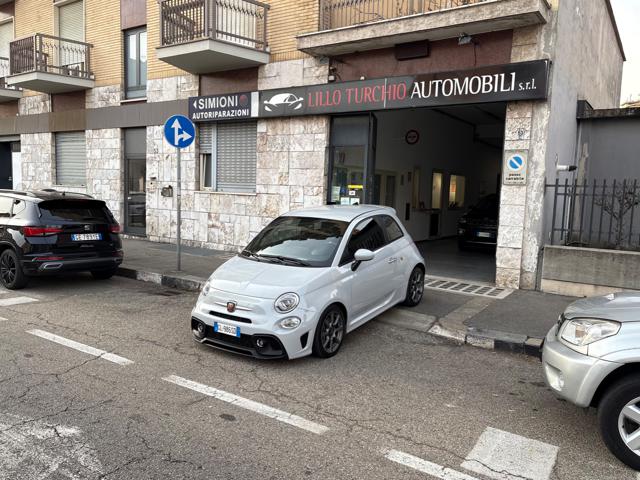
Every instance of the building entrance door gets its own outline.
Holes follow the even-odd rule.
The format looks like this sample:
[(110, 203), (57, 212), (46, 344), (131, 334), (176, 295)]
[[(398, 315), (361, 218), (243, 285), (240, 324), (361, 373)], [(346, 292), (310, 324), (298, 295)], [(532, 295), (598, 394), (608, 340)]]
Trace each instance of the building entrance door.
[(136, 235), (146, 235), (146, 129), (130, 129), (125, 131), (125, 178), (124, 193), (125, 197), (124, 206), (125, 215), (124, 228), (126, 233)]
[(13, 189), (13, 176), (12, 161), (11, 142), (0, 142), (0, 189)]

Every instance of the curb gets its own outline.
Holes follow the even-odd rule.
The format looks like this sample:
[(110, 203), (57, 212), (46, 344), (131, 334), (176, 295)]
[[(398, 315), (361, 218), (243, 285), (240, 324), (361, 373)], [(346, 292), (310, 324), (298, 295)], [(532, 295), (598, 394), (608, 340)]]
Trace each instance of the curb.
[[(503, 351), (541, 358), (541, 347), (544, 339), (518, 334), (514, 334), (500, 331), (478, 329), (471, 327), (467, 327), (459, 321), (454, 321), (443, 318), (438, 320), (433, 316), (416, 313), (401, 309), (396, 309), (382, 314), (377, 318), (381, 322), (403, 328), (429, 334), (452, 341), (456, 343), (491, 350)], [(192, 292), (200, 292), (206, 280), (195, 276), (175, 274), (164, 274), (146, 271), (126, 266), (120, 266), (116, 275), (136, 280)]]
[(519, 334), (514, 334), (500, 331), (476, 329), (472, 327), (468, 327), (464, 330), (457, 328), (450, 328), (442, 325), (442, 320), (436, 322), (428, 331), (430, 334), (451, 340), (460, 344), (465, 344), (476, 347), (491, 350), (503, 351), (527, 355), (537, 358), (541, 358), (541, 350), (543, 339)]
[(188, 275), (172, 274), (168, 275), (155, 272), (150, 272), (125, 266), (122, 266), (117, 269), (116, 275), (140, 281), (152, 283), (172, 288), (194, 292), (199, 292), (203, 287), (206, 280), (198, 277)]

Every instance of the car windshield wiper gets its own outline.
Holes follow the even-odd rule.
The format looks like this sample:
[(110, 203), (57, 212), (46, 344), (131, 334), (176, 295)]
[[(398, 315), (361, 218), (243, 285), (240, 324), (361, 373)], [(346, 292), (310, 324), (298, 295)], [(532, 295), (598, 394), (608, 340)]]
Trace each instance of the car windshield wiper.
[(299, 266), (303, 266), (307, 267), (311, 265), (309, 263), (302, 260), (297, 259), (284, 256), (272, 255), (258, 255), (261, 257), (271, 259), (276, 259), (280, 261), (282, 263), (287, 263)]

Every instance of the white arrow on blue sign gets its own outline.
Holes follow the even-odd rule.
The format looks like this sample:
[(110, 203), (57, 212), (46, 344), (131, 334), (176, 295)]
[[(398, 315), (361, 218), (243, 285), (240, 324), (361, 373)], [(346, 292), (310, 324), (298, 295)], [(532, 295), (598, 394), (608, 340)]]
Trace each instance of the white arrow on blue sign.
[(183, 149), (186, 148), (192, 144), (195, 138), (195, 126), (186, 116), (180, 115), (174, 115), (167, 120), (164, 125), (164, 136), (169, 144), (179, 149)]

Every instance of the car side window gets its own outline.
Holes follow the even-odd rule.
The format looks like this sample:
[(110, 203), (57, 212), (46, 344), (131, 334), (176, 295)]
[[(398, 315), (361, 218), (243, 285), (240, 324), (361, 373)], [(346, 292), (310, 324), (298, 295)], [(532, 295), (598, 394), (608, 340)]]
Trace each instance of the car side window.
[(403, 237), (403, 233), (402, 230), (396, 221), (391, 217), (387, 215), (382, 215), (378, 217), (387, 235), (387, 239), (389, 243), (391, 243)]
[(12, 208), (13, 200), (12, 198), (0, 196), (0, 217), (4, 218), (8, 218), (11, 217), (11, 212)]
[(12, 208), (12, 216), (14, 216), (18, 215), (23, 212), (26, 208), (26, 202), (22, 200), (14, 200)]
[(374, 217), (370, 217), (358, 223), (352, 232), (341, 259), (340, 266), (352, 262), (356, 251), (360, 249), (366, 249), (375, 251), (385, 246), (386, 242), (384, 231)]

